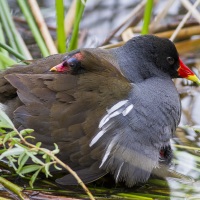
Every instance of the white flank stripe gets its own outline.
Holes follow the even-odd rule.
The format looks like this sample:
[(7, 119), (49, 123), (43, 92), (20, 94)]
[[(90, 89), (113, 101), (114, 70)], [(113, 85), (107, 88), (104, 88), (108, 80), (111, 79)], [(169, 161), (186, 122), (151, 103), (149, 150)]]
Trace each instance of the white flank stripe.
[[(90, 147), (94, 145), (104, 134), (108, 129), (111, 124), (112, 123), (107, 123), (110, 119), (115, 117), (121, 114), (124, 116), (126, 116), (133, 108), (134, 107), (133, 104), (130, 104), (128, 107), (124, 106), (128, 101), (129, 100), (125, 100), (121, 101), (116, 104), (108, 110), (107, 109), (107, 114), (102, 118), (99, 124), (98, 128), (101, 129), (92, 140), (89, 145)], [(103, 159), (107, 159), (106, 155), (104, 156), (105, 158)], [(109, 146), (108, 149), (109, 151)]]
[(111, 151), (113, 147), (116, 143), (116, 141), (118, 137), (118, 135), (116, 135), (111, 142), (108, 147), (105, 154), (99, 167), (100, 169), (105, 162), (110, 154)]
[(123, 112), (120, 110), (118, 111), (116, 111), (112, 113), (109, 115), (109, 119), (110, 119), (116, 116), (121, 114)]
[(109, 114), (113, 112), (118, 109), (124, 105), (128, 102), (128, 100), (125, 100), (121, 101), (115, 104), (114, 106), (107, 110), (108, 115)]
[(117, 111), (118, 109), (125, 105), (128, 101), (129, 100), (124, 100), (119, 102), (109, 109), (107, 111), (108, 114), (103, 117), (100, 122), (98, 127), (101, 128), (112, 118), (122, 113), (122, 112), (121, 110)]
[(112, 118), (116, 116), (121, 114), (123, 112), (120, 110), (118, 111), (116, 111), (110, 114), (108, 114), (104, 117), (103, 118), (100, 122), (99, 124), (99, 128), (101, 128)]
[(90, 144), (89, 145), (90, 147), (94, 145), (103, 135), (106, 131), (106, 129), (104, 129), (99, 132), (97, 134), (92, 140)]
[(121, 171), (121, 169), (124, 164), (124, 163), (123, 161), (119, 168), (116, 178), (116, 182), (118, 182), (119, 175)]
[(132, 103), (131, 105), (130, 105), (122, 112), (123, 116), (126, 116), (133, 108), (134, 107)]
[(106, 124), (109, 120), (110, 119), (108, 114), (104, 116), (100, 122), (98, 127), (101, 128), (102, 128), (104, 124)]

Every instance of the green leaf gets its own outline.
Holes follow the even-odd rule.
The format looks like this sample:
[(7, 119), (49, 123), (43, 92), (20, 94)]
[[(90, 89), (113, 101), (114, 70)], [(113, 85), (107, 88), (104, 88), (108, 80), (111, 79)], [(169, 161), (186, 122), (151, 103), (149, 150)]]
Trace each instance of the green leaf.
[(41, 147), (42, 143), (41, 142), (37, 142), (35, 146), (39, 148)]
[(15, 166), (14, 162), (18, 161), (17, 160), (10, 156), (8, 156), (7, 159), (9, 160), (9, 164), (13, 167), (15, 171), (17, 171), (17, 167)]
[(7, 133), (4, 138), (3, 141), (3, 145), (5, 145), (5, 144), (9, 139), (14, 137), (17, 133), (14, 131), (10, 131), (12, 132)]
[[(15, 146), (20, 147), (18, 148), (23, 148), (24, 150), (24, 151), (29, 149), (26, 145), (22, 144), (20, 139), (18, 138), (13, 138)], [(19, 139), (19, 140), (18, 141), (18, 139)]]
[(8, 150), (6, 149), (1, 149), (0, 152), (1, 155), (3, 153)]
[(31, 156), (32, 161), (37, 164), (44, 165), (44, 163), (34, 155), (32, 154), (35, 152), (28, 152), (27, 150), (27, 154), (30, 158)]
[(30, 165), (23, 167), (20, 172), (20, 174), (25, 174), (30, 173), (42, 168), (40, 165)]
[(54, 142), (55, 150), (52, 151), (52, 152), (54, 155), (59, 153), (60, 151), (57, 144), (55, 143)]
[(45, 163), (47, 163), (51, 161), (51, 159), (49, 155), (45, 154), (45, 157), (42, 157), (45, 159)]
[(29, 182), (29, 183), (32, 189), (33, 187), (33, 185), (38, 175), (41, 170), (42, 169), (40, 169), (36, 171), (32, 176)]
[(1, 134), (5, 134), (6, 132), (4, 129), (0, 128), (0, 132)]
[(25, 136), (24, 139), (35, 139), (35, 137), (31, 136), (27, 135), (29, 136)]
[(15, 129), (14, 125), (7, 115), (1, 110), (0, 111), (0, 127), (2, 128), (6, 128)]
[(35, 131), (32, 129), (24, 129), (20, 131), (20, 134), (23, 135), (23, 136), (31, 133)]
[(46, 154), (45, 154), (41, 157), (44, 159), (46, 159), (48, 155)]
[(20, 144), (20, 140), (21, 142), (20, 138), (12, 138), (12, 142), (11, 140), (10, 145), (14, 146), (15, 145), (22, 146), (17, 144)]
[(49, 171), (49, 166), (50, 168), (51, 163), (46, 163), (45, 166), (44, 170), (45, 168), (45, 174), (48, 179), (48, 176), (52, 177), (52, 176)]
[(58, 170), (62, 170), (62, 168), (58, 167), (55, 162), (54, 167), (54, 168)]
[(20, 173), (21, 170), (26, 163), (29, 157), (26, 153), (25, 151), (19, 158), (18, 160), (18, 164), (19, 166), (17, 171), (15, 172)]
[(18, 165), (20, 165), (22, 158), (27, 154), (24, 152), (19, 156), (18, 161)]
[(15, 147), (15, 148), (10, 149), (1, 154), (0, 159), (1, 160), (5, 157), (17, 155), (21, 155), (24, 151), (24, 149), (19, 147)]

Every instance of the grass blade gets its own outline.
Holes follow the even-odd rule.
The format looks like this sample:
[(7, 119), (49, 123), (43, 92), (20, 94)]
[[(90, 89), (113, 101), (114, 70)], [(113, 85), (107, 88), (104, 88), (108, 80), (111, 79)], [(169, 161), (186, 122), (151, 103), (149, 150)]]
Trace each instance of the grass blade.
[[(75, 20), (74, 26), (72, 34), (72, 36), (69, 46), (68, 51), (70, 51), (78, 48), (78, 37), (79, 29), (80, 21), (81, 21), (85, 6), (85, 4), (81, 1), (77, 1), (76, 4), (76, 14), (77, 18)], [(86, 1), (85, 2), (86, 4)]]
[(10, 46), (14, 49), (18, 51), (18, 50), (13, 37), (12, 32), (10, 29), (9, 25), (8, 24), (6, 15), (8, 15), (3, 8), (3, 1), (0, 1), (0, 16), (3, 27), (8, 38)]
[(16, 64), (16, 61), (7, 56), (1, 52), (0, 53), (0, 61), (4, 64), (2, 65), (4, 66), (0, 65), (0, 70), (4, 69), (8, 66), (10, 66)]
[(29, 9), (28, 8), (27, 4), (25, 0), (18, 0), (18, 3), (28, 23), (31, 30), (38, 45), (44, 57), (49, 56), (49, 53), (45, 44), (36, 25)]
[(17, 51), (13, 49), (9, 46), (0, 42), (0, 47), (4, 48), (5, 49), (10, 53), (12, 54), (17, 58), (21, 60), (26, 60), (26, 58), (22, 55), (17, 52), (15, 52)]
[(58, 53), (56, 47), (52, 38), (49, 31), (44, 19), (37, 2), (36, 0), (28, 0), (29, 5), (34, 17), (39, 29), (40, 29), (41, 34), (50, 53), (51, 54), (56, 54)]
[(1, 1), (1, 5), (3, 10), (4, 10), (4, 13), (6, 13), (5, 18), (6, 16), (6, 20), (10, 30), (18, 51), (20, 53), (26, 57), (26, 59), (30, 59), (33, 57), (31, 57), (29, 52), (21, 36), (18, 32), (14, 24), (12, 17), (11, 12), (8, 5), (7, 1)]
[[(3, 30), (2, 28), (1, 21), (0, 24), (0, 42), (5, 44), (6, 43)], [(9, 54), (5, 49), (1, 48), (0, 47), (0, 52), (2, 52), (5, 56), (9, 56)]]
[(63, 0), (56, 0), (56, 9), (57, 25), (57, 35), (58, 47), (58, 51), (61, 53), (65, 53), (66, 51), (66, 40), (64, 26), (64, 7)]
[(149, 32), (149, 26), (151, 18), (151, 16), (153, 5), (153, 0), (147, 0), (147, 2), (145, 8), (144, 16), (143, 21), (143, 25), (141, 34), (148, 34)]

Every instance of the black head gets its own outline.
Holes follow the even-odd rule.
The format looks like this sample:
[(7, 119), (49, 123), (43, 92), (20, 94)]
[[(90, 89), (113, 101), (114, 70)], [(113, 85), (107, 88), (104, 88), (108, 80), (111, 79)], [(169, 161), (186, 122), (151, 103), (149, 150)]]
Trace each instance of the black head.
[(145, 46), (146, 51), (145, 55), (149, 61), (152, 61), (157, 68), (166, 73), (170, 75), (171, 78), (177, 78), (179, 77), (178, 73), (178, 69), (180, 65), (179, 60), (179, 56), (175, 46), (169, 39), (165, 38), (160, 38), (155, 36), (149, 35), (145, 36), (143, 36), (143, 42), (148, 45)]
[(180, 76), (178, 74), (179, 62), (179, 58), (178, 53), (174, 44), (169, 40), (165, 38), (161, 38), (151, 35), (141, 36), (135, 37), (127, 42), (124, 46), (117, 49), (119, 55), (123, 58), (119, 59), (119, 64), (123, 73), (128, 76), (131, 81), (135, 82), (149, 78), (153, 76), (163, 76), (168, 75), (172, 78), (176, 78)]

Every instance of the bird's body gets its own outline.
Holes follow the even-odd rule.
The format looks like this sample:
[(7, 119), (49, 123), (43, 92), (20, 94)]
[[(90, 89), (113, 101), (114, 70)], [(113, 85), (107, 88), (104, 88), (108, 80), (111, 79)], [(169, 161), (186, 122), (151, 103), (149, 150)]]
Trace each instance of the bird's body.
[[(168, 39), (161, 39), (154, 36), (142, 36), (131, 40), (122, 47), (113, 50), (91, 49), (83, 49), (64, 55), (57, 55), (36, 61), (26, 67), (15, 67), (0, 73), (0, 100), (4, 109), (19, 129), (26, 128), (33, 128), (36, 141), (41, 141), (45, 147), (53, 149), (53, 143), (57, 143), (60, 149), (59, 158), (73, 168), (86, 183), (93, 181), (108, 173), (113, 174), (116, 181), (124, 181), (126, 185), (131, 186), (138, 182), (143, 182), (147, 181), (153, 169), (158, 167), (163, 162), (170, 163), (171, 157), (170, 140), (179, 122), (181, 113), (179, 96), (171, 79), (178, 77), (179, 57), (174, 45)], [(71, 175), (67, 175), (57, 181), (61, 185), (77, 184)], [(49, 72), (50, 67), (62, 62), (62, 71), (68, 73), (55, 73)], [(167, 45), (166, 50), (162, 49), (159, 44)], [(174, 58), (173, 64), (168, 58)], [(165, 59), (162, 63), (159, 56)], [(151, 48), (147, 47), (148, 41)]]

